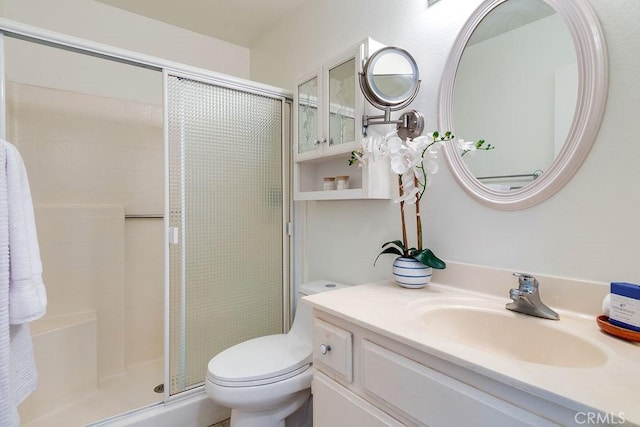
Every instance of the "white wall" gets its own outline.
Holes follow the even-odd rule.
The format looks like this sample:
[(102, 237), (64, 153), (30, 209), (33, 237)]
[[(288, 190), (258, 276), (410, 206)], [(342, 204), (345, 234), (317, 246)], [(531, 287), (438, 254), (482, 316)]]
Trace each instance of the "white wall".
[[(640, 226), (637, 219), (640, 200), (632, 184), (640, 183), (640, 170), (637, 166), (640, 150), (637, 140), (640, 111), (640, 57), (636, 54), (640, 41), (640, 3), (636, 0), (589, 0), (602, 23), (609, 49), (610, 83), (607, 110), (595, 145), (580, 171), (558, 194), (542, 204), (523, 211), (503, 212), (484, 207), (467, 196), (457, 185), (441, 158), (441, 167), (423, 201), (426, 245), (447, 260), (595, 281), (626, 280), (640, 282), (637, 242), (640, 237)], [(323, 58), (369, 36), (383, 43), (403, 47), (415, 56), (420, 66), (422, 81), (421, 93), (412, 106), (425, 113), (428, 129), (434, 129), (437, 115), (437, 94), (445, 61), (458, 31), (481, 0), (443, 0), (428, 9), (424, 0), (404, 0), (400, 8), (397, 2), (378, 0), (325, 0), (321, 2), (310, 2), (296, 15), (284, 21), (252, 49), (252, 79), (294, 90), (295, 77), (314, 66)], [(389, 277), (391, 259), (386, 259), (373, 268), (372, 263), (383, 241), (399, 238), (400, 230), (398, 207), (389, 201), (351, 201), (347, 202), (309, 202), (306, 245), (308, 279), (326, 277), (353, 283)]]
[[(161, 58), (242, 78), (249, 77), (249, 49), (137, 15), (93, 0), (0, 0), (0, 14), (6, 18), (45, 29)], [(33, 46), (21, 46), (19, 51), (23, 59), (20, 63), (7, 63), (7, 73), (12, 80), (24, 83), (66, 89), (77, 87), (78, 91), (89, 94), (116, 96), (126, 99), (134, 92), (137, 101), (161, 104), (162, 98), (157, 85), (153, 86), (147, 83), (144, 75), (133, 79), (130, 74), (117, 78), (117, 68), (108, 72), (120, 84), (116, 87), (109, 86), (102, 88), (87, 80), (87, 76), (105, 69), (88, 66), (79, 54), (64, 54), (57, 50)], [(49, 66), (55, 66), (54, 73), (49, 70)], [(17, 49), (10, 45), (8, 50)]]

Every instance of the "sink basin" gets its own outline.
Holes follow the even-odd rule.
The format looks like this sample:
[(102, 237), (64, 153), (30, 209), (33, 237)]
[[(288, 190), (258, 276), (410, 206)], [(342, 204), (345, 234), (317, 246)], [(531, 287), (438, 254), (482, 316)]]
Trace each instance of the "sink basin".
[(564, 326), (568, 325), (570, 320), (551, 321), (511, 312), (504, 309), (454, 305), (446, 305), (431, 307), (421, 316), (422, 323), (429, 331), (429, 335), (442, 339), (451, 340), (463, 345), (496, 355), (516, 360), (551, 366), (563, 367), (586, 368), (601, 366), (607, 361), (607, 355), (597, 346), (562, 328), (559, 322), (565, 322)]

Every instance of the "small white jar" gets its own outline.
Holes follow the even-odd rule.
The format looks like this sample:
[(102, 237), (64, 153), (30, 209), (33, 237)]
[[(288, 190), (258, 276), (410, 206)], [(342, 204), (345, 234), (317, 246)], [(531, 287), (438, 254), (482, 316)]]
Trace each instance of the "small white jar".
[(324, 177), (323, 180), (323, 190), (326, 191), (336, 190), (336, 178), (334, 177)]
[(349, 176), (337, 176), (336, 179), (336, 188), (337, 190), (341, 190), (348, 189), (349, 187)]

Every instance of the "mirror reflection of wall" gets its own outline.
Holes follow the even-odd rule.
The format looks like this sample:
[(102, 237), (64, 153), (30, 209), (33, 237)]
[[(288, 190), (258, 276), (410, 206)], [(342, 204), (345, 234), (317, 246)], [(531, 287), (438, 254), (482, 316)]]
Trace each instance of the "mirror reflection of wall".
[[(454, 89), (453, 114), (455, 133), (466, 140), (484, 139), (497, 148), (489, 152), (480, 152), (464, 159), (475, 177), (529, 174), (537, 170), (547, 170), (564, 144), (574, 115), (577, 96), (577, 59), (571, 35), (561, 16), (551, 7), (541, 0), (508, 0), (492, 10), (476, 29), (466, 46), (457, 71)], [(521, 187), (531, 181), (531, 177), (524, 179), (483, 180), (484, 184), (500, 190)]]
[(373, 72), (373, 81), (377, 90), (388, 98), (395, 99), (405, 96), (414, 89), (415, 81), (414, 72), (413, 68), (406, 57), (397, 53), (391, 52), (379, 58), (374, 67)]

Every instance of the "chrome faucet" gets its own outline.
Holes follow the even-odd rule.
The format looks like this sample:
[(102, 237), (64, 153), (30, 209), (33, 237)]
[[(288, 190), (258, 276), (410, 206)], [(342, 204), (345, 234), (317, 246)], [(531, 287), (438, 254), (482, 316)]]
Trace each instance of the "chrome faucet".
[(518, 289), (511, 289), (509, 294), (513, 302), (507, 304), (506, 307), (509, 310), (546, 319), (559, 320), (559, 315), (553, 310), (544, 304), (540, 299), (539, 284), (535, 277), (522, 273), (514, 273), (514, 277), (518, 277), (519, 285)]

